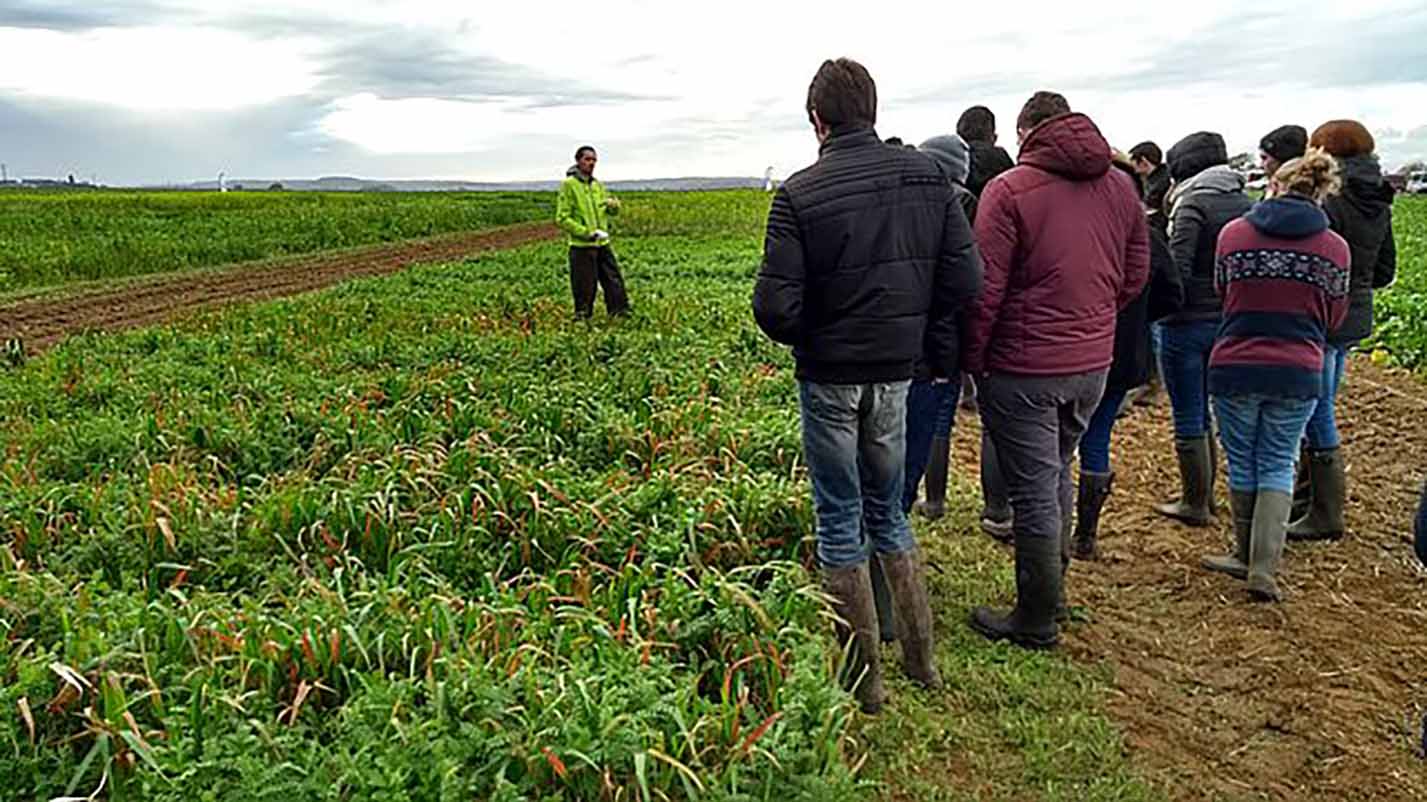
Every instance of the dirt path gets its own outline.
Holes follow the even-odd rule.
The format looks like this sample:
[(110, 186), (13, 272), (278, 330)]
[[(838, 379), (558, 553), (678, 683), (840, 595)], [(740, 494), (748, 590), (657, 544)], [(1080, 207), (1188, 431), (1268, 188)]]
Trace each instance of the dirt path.
[(31, 354), (47, 348), (69, 334), (90, 330), (118, 330), (157, 323), (190, 311), (238, 302), (276, 298), (320, 289), (349, 279), (393, 273), (419, 263), (456, 259), (477, 252), (506, 248), (554, 238), (559, 232), (551, 223), (534, 223), (484, 231), (267, 261), (171, 275), (160, 275), (115, 286), (22, 300), (0, 307), (0, 341), (18, 337)]
[[(1217, 528), (1201, 530), (1166, 522), (1149, 509), (1178, 486), (1166, 405), (1139, 410), (1117, 426), (1114, 448), (1118, 478), (1103, 525), (1104, 560), (1074, 565), (1069, 586), (1072, 604), (1086, 605), (1091, 621), (1071, 626), (1064, 643), (1072, 658), (1107, 665), (1115, 680), (1108, 708), (1126, 734), (1133, 761), (1182, 800), (1427, 800), (1427, 764), (1417, 755), (1427, 703), (1427, 572), (1416, 564), (1408, 537), (1427, 458), (1427, 384), (1360, 359), (1353, 362), (1339, 412), (1349, 470), (1349, 537), (1338, 544), (1290, 545), (1284, 563), (1286, 602), (1276, 606), (1249, 603), (1241, 584), (1198, 569), (1200, 555), (1220, 551), (1230, 540), (1226, 509)], [(974, 455), (973, 431), (965, 431), (959, 452)], [(1228, 507), (1222, 479), (1218, 499)]]

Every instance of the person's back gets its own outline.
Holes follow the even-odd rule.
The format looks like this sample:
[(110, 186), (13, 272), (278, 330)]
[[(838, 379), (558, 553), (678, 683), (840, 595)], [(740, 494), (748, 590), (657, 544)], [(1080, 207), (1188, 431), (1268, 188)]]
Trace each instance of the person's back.
[[(798, 377), (820, 382), (853, 383), (887, 381), (910, 377), (913, 365), (922, 354), (922, 336), (932, 304), (936, 269), (946, 240), (965, 235), (965, 248), (970, 249), (970, 230), (948, 231), (948, 207), (956, 204), (954, 193), (934, 164), (916, 151), (883, 145), (871, 127), (833, 130), (815, 164), (790, 176), (776, 194), (768, 231), (770, 266), (794, 244), (784, 237), (794, 237), (805, 276), (800, 299), (789, 297), (774, 273), (760, 280), (755, 297), (755, 315), (766, 332), (775, 339), (794, 346)], [(940, 339), (930, 332), (932, 358), (954, 368), (959, 358), (956, 332), (943, 326)], [(787, 314), (794, 304), (802, 304), (800, 315)]]
[(1148, 273), (1148, 233), (1137, 190), (1128, 175), (1110, 169), (1111, 149), (1088, 116), (1069, 113), (1046, 122), (1026, 137), (1019, 165), (992, 181), (981, 198), (975, 234), (987, 267), (983, 298), (972, 319), (968, 340), (969, 371), (993, 370), (1028, 375), (1066, 375), (1107, 368), (1112, 360), (1116, 313), (1143, 289)]
[(1167, 161), (1174, 184), (1168, 199), (1170, 206), (1170, 246), (1186, 288), (1186, 304), (1175, 322), (1212, 321), (1220, 317), (1220, 299), (1214, 287), (1215, 248), (1222, 228), (1248, 211), (1253, 203), (1245, 191), (1246, 182), (1241, 175), (1228, 166), (1227, 150), (1222, 136), (1209, 132), (1198, 132), (1183, 139), (1170, 149)]
[(810, 85), (805, 109), (821, 147), (818, 162), (790, 177), (776, 193), (769, 213), (763, 262), (754, 292), (753, 309), (758, 324), (772, 339), (795, 347), (804, 454), (815, 502), (817, 555), (824, 587), (835, 601), (850, 662), (841, 678), (868, 714), (879, 711), (885, 699), (879, 656), (880, 629), (870, 568), (873, 551), (891, 593), (906, 675), (925, 688), (940, 688), (941, 680), (933, 660), (932, 617), (921, 554), (901, 503), (905, 474), (907, 402), (914, 364), (924, 353), (933, 375), (953, 376), (957, 368), (959, 310), (980, 287), (980, 265), (969, 227), (947, 181), (932, 161), (914, 150), (884, 145), (876, 136), (876, 85), (865, 68), (853, 60), (824, 61)]
[(1022, 143), (1021, 164), (993, 180), (982, 195), (975, 228), (985, 267), (983, 294), (969, 314), (964, 364), (978, 376), (978, 404), (1011, 498), (1017, 577), (1017, 605), (1009, 611), (976, 608), (970, 625), (983, 636), (1032, 648), (1051, 648), (1058, 642), (1057, 609), (1064, 610), (1063, 575), (1069, 563), (1074, 496), (1070, 467), (1074, 452), (1102, 395), (1113, 355), (1117, 312), (1141, 294), (1150, 268), (1148, 232), (1137, 186), (1127, 174), (1111, 170), (1111, 147), (1087, 116), (1072, 113), (1063, 96), (1041, 91), (1028, 100), (1017, 121)]

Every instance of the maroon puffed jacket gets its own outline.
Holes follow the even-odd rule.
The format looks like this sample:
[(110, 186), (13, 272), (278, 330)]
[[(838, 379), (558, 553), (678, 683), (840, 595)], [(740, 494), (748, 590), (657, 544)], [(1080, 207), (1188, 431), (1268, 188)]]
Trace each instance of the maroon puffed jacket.
[(1148, 230), (1139, 195), (1130, 176), (1111, 168), (1112, 149), (1093, 122), (1083, 114), (1068, 114), (1048, 120), (1033, 130), (1022, 145), (1019, 165), (988, 183), (981, 200), (974, 229), (985, 267), (983, 293), (967, 315), (962, 364), (973, 375), (995, 372), (1044, 376), (1071, 375), (1109, 368), (1112, 362), (1117, 312), (1139, 296), (1148, 279), (1150, 264)]

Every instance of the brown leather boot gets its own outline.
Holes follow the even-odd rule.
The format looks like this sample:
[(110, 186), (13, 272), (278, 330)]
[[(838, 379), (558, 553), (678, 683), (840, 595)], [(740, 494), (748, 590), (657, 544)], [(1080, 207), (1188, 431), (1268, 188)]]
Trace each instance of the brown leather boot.
[(935, 664), (932, 615), (925, 577), (925, 566), (920, 550), (914, 548), (901, 554), (879, 554), (896, 606), (896, 619), (899, 625), (898, 637), (901, 641), (904, 671), (912, 679), (927, 689), (941, 689), (942, 682)]
[(869, 572), (868, 563), (864, 562), (844, 568), (821, 568), (824, 590), (835, 599), (837, 616), (843, 621), (838, 627), (839, 643), (843, 645), (847, 660), (842, 672), (843, 687), (853, 691), (864, 713), (874, 715), (879, 712), (886, 700), (879, 655), (879, 629)]

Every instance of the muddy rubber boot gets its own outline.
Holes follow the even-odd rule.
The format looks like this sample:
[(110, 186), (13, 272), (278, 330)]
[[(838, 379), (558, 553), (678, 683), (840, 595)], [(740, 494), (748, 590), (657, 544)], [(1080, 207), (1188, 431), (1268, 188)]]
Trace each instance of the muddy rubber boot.
[(984, 506), (980, 518), (980, 525), (983, 531), (992, 538), (1004, 543), (1009, 543), (1014, 539), (1013, 524), (1013, 515), (1008, 493), (994, 445), (989, 435), (983, 432), (982, 440), (980, 472)]
[(1297, 465), (1294, 488), (1292, 509), (1290, 516), (1290, 522), (1298, 521), (1308, 514), (1312, 497), (1312, 485), (1309, 467), (1311, 459), (1306, 443), (1301, 451)]
[(863, 712), (871, 716), (879, 713), (886, 699), (880, 663), (879, 629), (877, 620), (868, 564), (864, 562), (857, 565), (843, 568), (823, 568), (821, 572), (824, 590), (835, 599), (837, 613), (844, 623), (838, 626), (839, 641), (848, 656), (841, 673), (842, 687), (853, 691)]
[(1309, 452), (1308, 469), (1312, 491), (1307, 514), (1295, 520), (1288, 529), (1287, 538), (1292, 541), (1312, 541), (1339, 540), (1344, 536), (1345, 530), (1344, 512), (1346, 489), (1345, 467), (1340, 448)]
[(896, 641), (896, 627), (894, 607), (891, 591), (879, 555), (873, 554), (868, 560), (869, 574), (879, 625), (880, 639), (882, 643), (891, 643)]
[(914, 511), (926, 518), (933, 520), (938, 519), (945, 514), (945, 503), (949, 464), (950, 438), (938, 436), (932, 439), (930, 454), (924, 477), (925, 499), (914, 504)]
[(1194, 526), (1208, 526), (1211, 521), (1210, 505), (1209, 501), (1212, 490), (1213, 471), (1211, 439), (1208, 435), (1195, 438), (1176, 439), (1176, 446), (1181, 482), (1181, 494), (1178, 500), (1156, 505), (1155, 510), (1160, 514)]
[(896, 605), (896, 620), (902, 625), (897, 634), (901, 642), (904, 673), (927, 690), (941, 689), (943, 685), (934, 661), (933, 621), (925, 575), (925, 565), (920, 549), (914, 548), (906, 552), (880, 555)]
[(1061, 592), (1061, 563), (1060, 546), (1055, 538), (1016, 538), (1016, 559), (1017, 599), (1015, 608), (1008, 610), (979, 607), (973, 610), (970, 621), (971, 628), (991, 640), (1007, 640), (1020, 647), (1031, 649), (1052, 649), (1058, 644), (1058, 628), (1055, 618), (1055, 611)]
[(1206, 495), (1206, 507), (1211, 519), (1217, 516), (1219, 512), (1216, 496), (1216, 488), (1220, 465), (1219, 442), (1218, 434), (1212, 424), (1207, 435), (1209, 448), (1209, 471)]
[(1098, 524), (1103, 507), (1111, 492), (1114, 477), (1114, 473), (1096, 473), (1082, 470), (1078, 489), (1075, 526), (1072, 544), (1072, 555), (1075, 560), (1098, 560)]
[(1246, 580), (1249, 568), (1250, 546), (1254, 512), (1257, 494), (1234, 491), (1230, 496), (1233, 517), (1234, 535), (1234, 549), (1231, 554), (1206, 556), (1201, 559), (1201, 566), (1209, 571), (1227, 574), (1239, 580)]
[(1255, 501), (1250, 542), (1247, 582), (1248, 591), (1255, 600), (1278, 602), (1281, 598), (1281, 593), (1275, 581), (1284, 548), (1289, 514), (1292, 502), (1291, 494), (1280, 491), (1260, 490)]

